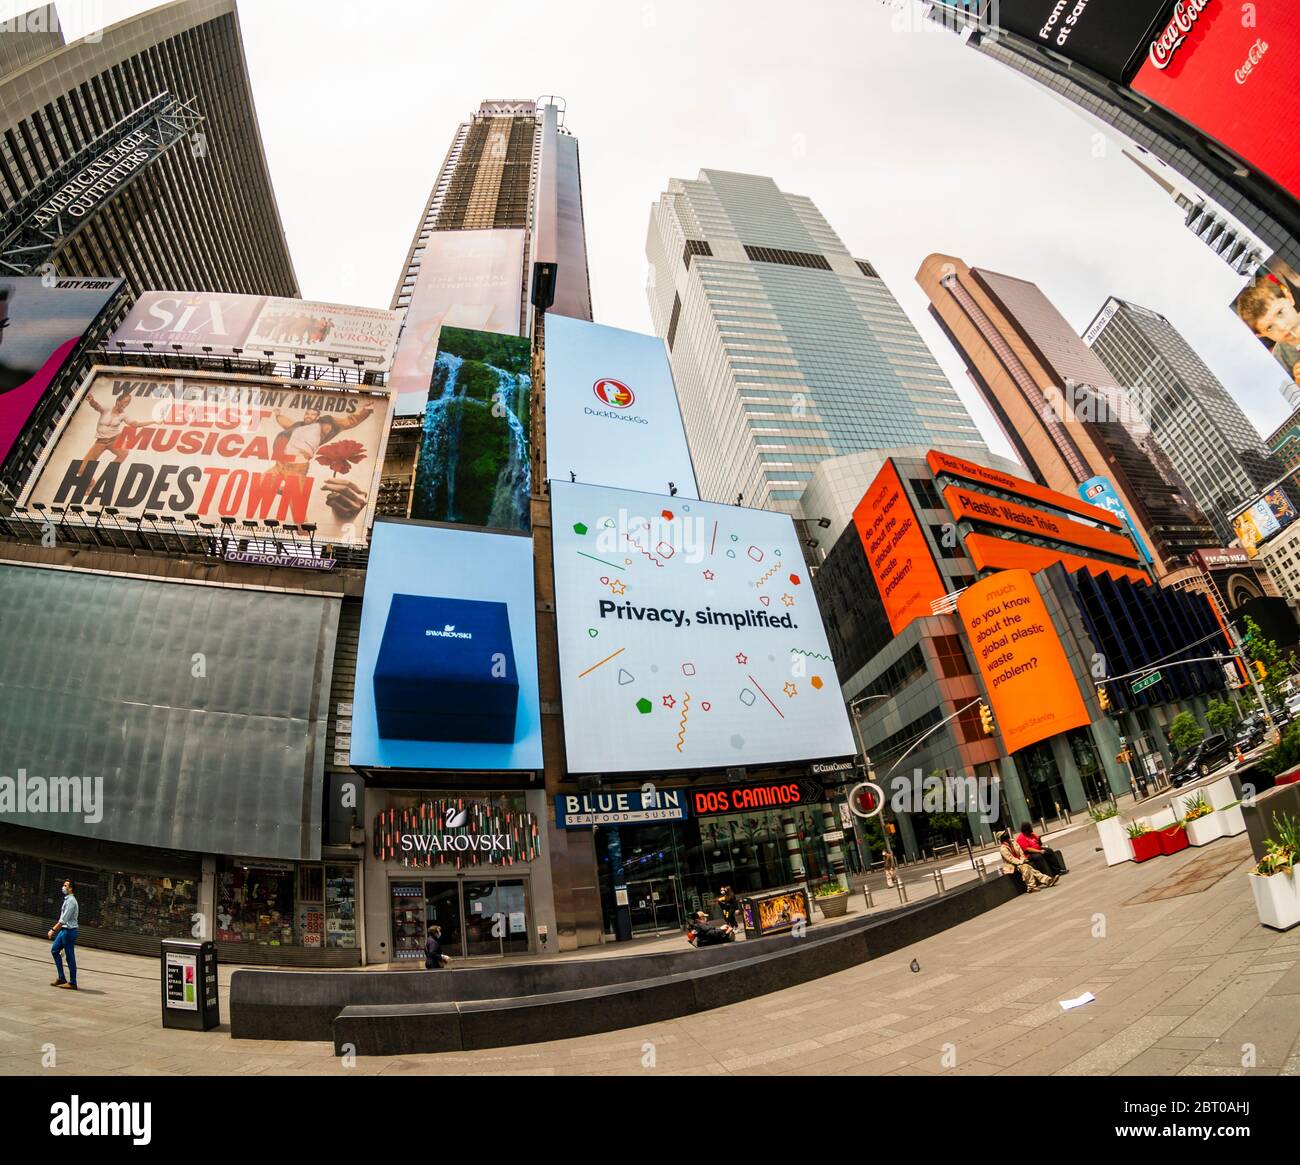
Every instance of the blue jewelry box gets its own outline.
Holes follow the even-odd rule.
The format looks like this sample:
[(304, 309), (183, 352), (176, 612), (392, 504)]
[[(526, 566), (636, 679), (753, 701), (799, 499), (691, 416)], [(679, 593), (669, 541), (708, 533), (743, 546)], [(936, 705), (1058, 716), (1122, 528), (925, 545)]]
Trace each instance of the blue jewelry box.
[(403, 594), (393, 594), (373, 675), (374, 696), (379, 736), (389, 739), (511, 744), (515, 739), (519, 691), (507, 607), (505, 603)]

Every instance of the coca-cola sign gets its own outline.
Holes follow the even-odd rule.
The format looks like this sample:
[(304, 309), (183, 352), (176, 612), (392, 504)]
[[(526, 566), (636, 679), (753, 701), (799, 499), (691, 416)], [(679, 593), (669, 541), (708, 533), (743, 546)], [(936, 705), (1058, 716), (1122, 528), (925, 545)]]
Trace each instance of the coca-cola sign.
[(1194, 27), (1201, 14), (1210, 6), (1213, 0), (1179, 0), (1163, 32), (1151, 44), (1147, 58), (1155, 69), (1164, 70), (1172, 63), (1174, 56)]
[(1140, 68), (1131, 83), (1131, 89), (1190, 126), (1187, 136), (1199, 135), (1214, 141), (1224, 152), (1236, 156), (1251, 182), (1270, 181), (1293, 198), (1300, 195), (1300, 118), (1296, 117), (1295, 61), (1300, 57), (1300, 0), (1257, 0), (1244, 7), (1216, 0), (1179, 0), (1147, 43)]
[(1269, 47), (1267, 43), (1261, 37), (1252, 45), (1246, 60), (1243, 64), (1234, 74), (1234, 78), (1239, 85), (1244, 84)]

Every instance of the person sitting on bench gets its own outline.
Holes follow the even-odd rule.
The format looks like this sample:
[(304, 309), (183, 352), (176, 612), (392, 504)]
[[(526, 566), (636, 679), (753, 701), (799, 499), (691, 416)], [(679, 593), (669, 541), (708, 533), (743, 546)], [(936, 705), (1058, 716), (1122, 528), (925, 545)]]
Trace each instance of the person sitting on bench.
[(709, 924), (707, 915), (701, 910), (692, 915), (688, 923), (687, 940), (697, 947), (704, 947), (734, 941), (734, 928), (726, 925), (715, 927)]

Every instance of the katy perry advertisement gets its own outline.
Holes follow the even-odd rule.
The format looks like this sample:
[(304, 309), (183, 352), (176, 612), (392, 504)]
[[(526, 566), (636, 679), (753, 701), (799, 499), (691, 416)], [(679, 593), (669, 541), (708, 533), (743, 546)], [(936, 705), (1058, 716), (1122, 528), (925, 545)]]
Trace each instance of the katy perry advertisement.
[(388, 402), (385, 397), (255, 377), (164, 376), (153, 373), (98, 368), (92, 372), (21, 499), (25, 506), (72, 507), (66, 520), (92, 521), (98, 511), (112, 508), (118, 521), (148, 515), (220, 525), (223, 519), (315, 527), (315, 539), (326, 544), (365, 545), (387, 429)]

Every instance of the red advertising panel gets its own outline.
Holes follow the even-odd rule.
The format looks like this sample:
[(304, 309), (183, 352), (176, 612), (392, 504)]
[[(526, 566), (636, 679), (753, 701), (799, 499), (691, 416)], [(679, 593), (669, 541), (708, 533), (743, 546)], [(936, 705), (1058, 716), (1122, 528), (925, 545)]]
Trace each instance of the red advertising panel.
[(1065, 650), (1031, 574), (1024, 570), (1007, 570), (991, 576), (966, 589), (956, 607), (980, 670), (996, 724), (1007, 754), (1071, 729), (1088, 725), (1090, 718)]
[(1056, 540), (1136, 561), (1141, 557), (1132, 541), (1124, 536), (1095, 528), (1049, 512), (1012, 503), (999, 498), (954, 486), (947, 486), (943, 492), (944, 500), (954, 519), (990, 524), (1040, 538)]
[(897, 636), (914, 618), (931, 615), (930, 603), (947, 593), (927, 541), (892, 461), (887, 461), (856, 508), (853, 517), (893, 632)]
[(1056, 551), (986, 534), (971, 534), (963, 541), (964, 548), (977, 571), (994, 570), (1024, 569), (1035, 572), (1059, 562), (1070, 572), (1085, 569), (1097, 576), (1108, 574), (1117, 578), (1126, 578), (1135, 583), (1150, 583), (1150, 576), (1142, 569), (1122, 567), (1093, 558)]
[(1123, 522), (1108, 510), (1015, 476), (931, 449), (927, 455), (927, 464), (935, 475), (945, 474), (988, 485), (1074, 513), (1098, 524), (1123, 530)]
[(1259, 170), (1293, 197), (1300, 197), (1300, 120), (1295, 115), (1295, 61), (1300, 49), (1300, 5), (1294, 0), (1259, 0), (1246, 6), (1221, 0), (1178, 0), (1168, 21), (1157, 30), (1131, 88), (1181, 118)]

